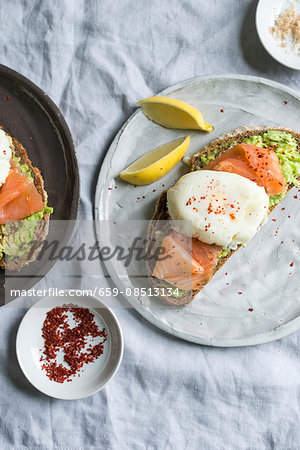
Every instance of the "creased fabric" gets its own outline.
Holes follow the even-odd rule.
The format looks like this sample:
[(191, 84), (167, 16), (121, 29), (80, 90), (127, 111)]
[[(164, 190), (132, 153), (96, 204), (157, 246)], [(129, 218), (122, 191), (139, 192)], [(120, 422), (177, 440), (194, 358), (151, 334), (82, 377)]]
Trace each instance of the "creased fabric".
[[(103, 391), (89, 398), (70, 402), (51, 399), (37, 392), (24, 377), (17, 363), (15, 351), (16, 331), (25, 310), (5, 307), (0, 309), (0, 449), (7, 449), (185, 449), (298, 449), (300, 440), (300, 376), (299, 333), (273, 343), (250, 348), (223, 349), (202, 347), (176, 339), (156, 329), (130, 308), (117, 311), (124, 333), (125, 349), (123, 362), (118, 373)], [(1, 62), (24, 74), (43, 89), (61, 109), (70, 127), (75, 142), (81, 177), (80, 218), (92, 218), (95, 189), (99, 169), (109, 144), (120, 127), (134, 110), (136, 102), (182, 80), (199, 75), (219, 73), (238, 73), (265, 76), (298, 89), (300, 84), (298, 73), (282, 66), (269, 57), (258, 41), (254, 23), (256, 2), (251, 0), (118, 0), (2, 0), (0, 12), (1, 43), (0, 50)]]

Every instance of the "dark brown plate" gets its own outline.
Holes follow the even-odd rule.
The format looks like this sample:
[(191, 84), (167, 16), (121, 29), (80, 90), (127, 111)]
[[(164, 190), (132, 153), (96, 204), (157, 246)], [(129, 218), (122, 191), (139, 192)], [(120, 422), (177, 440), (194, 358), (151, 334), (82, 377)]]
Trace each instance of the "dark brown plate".
[[(47, 95), (32, 82), (20, 74), (5, 66), (0, 65), (0, 124), (10, 135), (14, 137), (24, 146), (33, 165), (40, 169), (45, 183), (45, 188), (48, 194), (48, 205), (54, 208), (50, 223), (51, 232), (51, 220), (75, 220), (77, 216), (79, 200), (79, 171), (71, 133), (59, 109)], [(29, 289), (53, 266), (54, 262), (49, 262), (41, 268), (41, 263), (32, 263), (37, 267), (24, 268), (16, 277), (15, 289)], [(4, 271), (0, 270), (0, 304), (4, 303)], [(63, 242), (67, 242), (73, 230), (73, 225), (71, 221), (62, 238)], [(30, 276), (34, 272), (34, 277)]]

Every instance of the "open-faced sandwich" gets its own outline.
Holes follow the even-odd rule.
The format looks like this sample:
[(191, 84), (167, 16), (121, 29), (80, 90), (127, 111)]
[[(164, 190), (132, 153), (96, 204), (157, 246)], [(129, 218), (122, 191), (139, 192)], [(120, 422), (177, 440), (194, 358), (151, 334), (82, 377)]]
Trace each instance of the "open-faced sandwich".
[(191, 158), (191, 169), (189, 173), (181, 177), (175, 185), (161, 194), (158, 200), (153, 218), (148, 229), (147, 244), (150, 250), (150, 242), (153, 249), (161, 247), (165, 250), (164, 258), (150, 259), (147, 266), (149, 277), (153, 286), (159, 289), (161, 299), (171, 305), (182, 306), (188, 304), (235, 251), (254, 237), (260, 226), (266, 222), (268, 215), (293, 186), (297, 185), (300, 174), (300, 135), (292, 130), (281, 127), (259, 127), (242, 127), (220, 137), (205, 147)]
[(45, 237), (48, 231), (48, 224), (52, 208), (47, 207), (47, 194), (44, 188), (44, 183), (40, 170), (33, 166), (24, 148), (16, 139), (11, 137), (2, 129), (0, 129), (0, 267), (10, 270), (19, 270), (30, 262), (34, 260)]

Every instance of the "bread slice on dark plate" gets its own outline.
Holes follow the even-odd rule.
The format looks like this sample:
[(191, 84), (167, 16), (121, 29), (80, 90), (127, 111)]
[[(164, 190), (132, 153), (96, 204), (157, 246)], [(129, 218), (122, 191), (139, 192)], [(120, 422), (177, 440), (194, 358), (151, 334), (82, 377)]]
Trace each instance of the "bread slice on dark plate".
[[(236, 144), (242, 143), (243, 139), (262, 134), (268, 131), (273, 130), (285, 132), (292, 134), (298, 144), (297, 150), (300, 154), (300, 134), (288, 128), (283, 127), (259, 126), (253, 127), (241, 127), (227, 133), (219, 137), (204, 147), (190, 159), (190, 171), (201, 170), (204, 166), (202, 159), (203, 156), (214, 155), (215, 158), (232, 146)], [(154, 241), (155, 243), (159, 238), (158, 247), (162, 240), (171, 230), (171, 220), (168, 213), (167, 198), (167, 191), (163, 191), (156, 204), (155, 211), (148, 228), (146, 250), (150, 249)], [(164, 303), (175, 306), (184, 306), (189, 304), (206, 284), (210, 281), (211, 278), (204, 282), (200, 289), (196, 290), (185, 291), (179, 295), (170, 295), (165, 291), (168, 285), (165, 281), (152, 276), (156, 260), (154, 258), (147, 260), (147, 272), (149, 280), (153, 288), (159, 289), (159, 297)], [(241, 245), (235, 250), (230, 250), (226, 256), (220, 257), (214, 271), (213, 275), (223, 266), (233, 253), (239, 249)], [(280, 203), (269, 207), (268, 214)], [(289, 183), (287, 192), (295, 186)]]
[[(19, 271), (25, 266), (36, 259), (39, 252), (48, 233), (50, 216), (52, 208), (47, 207), (48, 196), (44, 186), (44, 181), (39, 169), (33, 166), (29, 158), (25, 149), (19, 141), (12, 137), (11, 142), (12, 156), (19, 165), (26, 168), (26, 172), (29, 173), (38, 192), (41, 196), (45, 206), (43, 211), (39, 212), (39, 216), (37, 220), (32, 220), (30, 227), (30, 235), (34, 237), (30, 242), (26, 242), (26, 239), (20, 242), (19, 235), (26, 236), (24, 232), (29, 223), (27, 218), (12, 222), (4, 225), (0, 225), (0, 238), (3, 243), (3, 247), (0, 255), (0, 268), (11, 271)], [(16, 255), (5, 253), (5, 247), (13, 241), (16, 236)]]

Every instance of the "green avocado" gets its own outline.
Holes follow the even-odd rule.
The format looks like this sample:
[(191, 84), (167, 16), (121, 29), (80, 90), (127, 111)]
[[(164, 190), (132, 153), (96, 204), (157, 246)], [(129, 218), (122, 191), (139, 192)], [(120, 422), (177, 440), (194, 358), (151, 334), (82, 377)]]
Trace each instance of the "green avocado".
[(188, 292), (189, 291), (182, 290), (169, 283), (164, 280), (159, 280), (159, 287), (163, 287), (167, 289), (172, 289), (172, 297), (179, 298), (181, 298), (184, 294)]
[(22, 173), (26, 173), (29, 179), (29, 180), (33, 182), (34, 180), (32, 176), (31, 170), (29, 168), (26, 164), (20, 164), (20, 158), (15, 156), (12, 157), (12, 158), (18, 165), (19, 166)]
[(227, 257), (231, 250), (228, 248), (224, 248), (226, 249), (222, 249), (222, 250), (218, 256), (219, 260), (221, 258)]
[(233, 140), (228, 140), (221, 144), (221, 146), (215, 149), (209, 154), (205, 154), (200, 157), (200, 164), (196, 169), (198, 170), (205, 167), (208, 163), (216, 158), (220, 153), (222, 150), (222, 152), (233, 146), (237, 144), (237, 142)]
[[(26, 252), (30, 250), (31, 244), (34, 239), (35, 230), (39, 220), (43, 220), (42, 219), (46, 213), (53, 213), (53, 208), (49, 207), (45, 205), (44, 209), (33, 214), (19, 221), (0, 226), (0, 257), (2, 257), (4, 252), (9, 259), (23, 256)], [(26, 164), (19, 165), (20, 158), (13, 156), (13, 158), (18, 164), (22, 173), (26, 173), (30, 181), (33, 181), (32, 173)]]
[(39, 220), (42, 220), (44, 214), (53, 212), (53, 208), (45, 207), (43, 210), (35, 213), (22, 220), (4, 225), (0, 225), (1, 236), (0, 237), (0, 255), (2, 256), (4, 252), (9, 259), (16, 257), (20, 257), (24, 255), (31, 248), (31, 244), (34, 239), (35, 230)]

